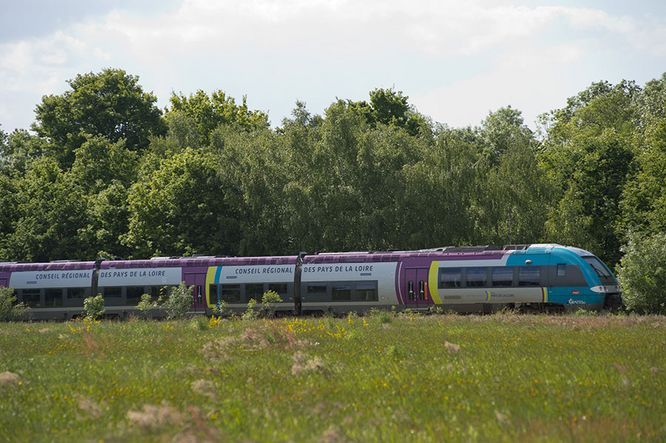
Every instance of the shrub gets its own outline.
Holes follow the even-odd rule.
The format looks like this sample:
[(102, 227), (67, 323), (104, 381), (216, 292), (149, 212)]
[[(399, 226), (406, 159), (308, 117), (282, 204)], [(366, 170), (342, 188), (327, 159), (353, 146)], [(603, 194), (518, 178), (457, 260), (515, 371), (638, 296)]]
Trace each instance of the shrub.
[(273, 317), (275, 314), (275, 304), (283, 302), (282, 298), (277, 292), (270, 290), (263, 293), (261, 304), (261, 312), (262, 316), (269, 317)]
[(253, 320), (257, 318), (258, 314), (256, 310), (256, 300), (252, 298), (248, 302), (246, 310), (242, 315), (241, 318), (244, 320)]
[(212, 312), (214, 316), (222, 317), (226, 317), (231, 315), (231, 314), (226, 302), (224, 300), (220, 300), (218, 304), (217, 302), (214, 306), (213, 305)]
[(193, 301), (192, 295), (193, 287), (187, 287), (184, 282), (181, 282), (179, 286), (171, 289), (166, 297), (162, 299), (159, 307), (165, 310), (167, 319), (176, 319), (183, 318), (189, 311), (192, 305)]
[(374, 319), (377, 319), (380, 323), (385, 324), (391, 323), (395, 314), (386, 310), (374, 308), (371, 308), (369, 312), (368, 311), (368, 316)]
[(158, 303), (152, 299), (151, 294), (143, 294), (140, 299), (139, 303), (137, 305), (137, 309), (142, 313), (145, 318), (151, 318), (153, 312), (159, 308)]
[(14, 294), (14, 290), (11, 288), (0, 288), (0, 321), (14, 321), (26, 318), (29, 312), (29, 308), (22, 303), (16, 303), (17, 300)]
[(84, 310), (87, 318), (94, 320), (98, 319), (103, 315), (105, 311), (103, 295), (99, 294), (95, 296), (87, 297), (84, 301)]
[(645, 314), (666, 314), (666, 233), (660, 233), (648, 236), (632, 236), (624, 250), (624, 255), (618, 267), (618, 275), (623, 293), (623, 300), (628, 310)]

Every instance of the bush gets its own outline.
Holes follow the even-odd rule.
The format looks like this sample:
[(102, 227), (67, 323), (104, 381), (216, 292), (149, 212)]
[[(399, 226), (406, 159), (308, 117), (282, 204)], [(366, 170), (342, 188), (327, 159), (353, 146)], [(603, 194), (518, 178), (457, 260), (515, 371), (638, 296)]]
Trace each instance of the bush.
[(263, 293), (261, 304), (261, 310), (262, 316), (269, 317), (274, 317), (275, 313), (275, 308), (274, 304), (282, 303), (283, 301), (280, 295), (274, 291), (270, 290)]
[(0, 288), (0, 321), (14, 321), (26, 318), (29, 312), (29, 308), (22, 303), (16, 303), (17, 300), (14, 294), (14, 290), (11, 288)]
[(214, 306), (213, 305), (212, 312), (214, 316), (223, 317), (227, 317), (231, 315), (231, 313), (228, 307), (226, 302), (224, 300), (220, 300), (218, 304), (217, 302)]
[(159, 308), (158, 304), (153, 300), (150, 294), (143, 294), (140, 299), (139, 303), (137, 305), (137, 309), (142, 313), (144, 317), (151, 318), (152, 312)]
[(105, 311), (103, 295), (99, 294), (95, 296), (87, 297), (84, 301), (84, 310), (87, 318), (94, 320), (98, 319), (103, 315)]
[(183, 318), (188, 313), (192, 306), (193, 302), (192, 294), (193, 290), (192, 286), (188, 288), (183, 281), (179, 286), (174, 288), (171, 288), (166, 298), (162, 298), (161, 302), (159, 307), (165, 310), (167, 319), (176, 319)]
[(258, 314), (256, 310), (256, 305), (257, 303), (255, 299), (251, 298), (248, 302), (246, 310), (242, 315), (241, 318), (244, 320), (253, 320), (257, 318)]
[(624, 250), (624, 255), (618, 267), (618, 275), (623, 293), (623, 300), (628, 310), (639, 313), (648, 314), (666, 314), (666, 232), (643, 237), (633, 236)]

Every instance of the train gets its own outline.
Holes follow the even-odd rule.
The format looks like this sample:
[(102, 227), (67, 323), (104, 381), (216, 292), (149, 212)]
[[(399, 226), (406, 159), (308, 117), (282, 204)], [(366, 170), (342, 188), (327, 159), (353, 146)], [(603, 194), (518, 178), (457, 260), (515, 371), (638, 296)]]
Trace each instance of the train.
[(407, 251), (378, 251), (302, 254), (287, 256), (237, 257), (200, 256), (186, 257), (157, 257), (135, 260), (61, 261), (46, 263), (0, 263), (0, 286), (13, 288), (18, 300), (29, 306), (32, 318), (38, 320), (66, 320), (82, 315), (84, 298), (97, 294), (103, 294), (107, 317), (125, 318), (137, 314), (137, 304), (144, 293), (156, 298), (164, 290), (184, 282), (192, 291), (192, 314), (211, 314), (222, 303), (232, 311), (244, 311), (250, 299), (261, 300), (262, 294), (270, 290), (279, 294), (283, 302), (274, 306), (277, 314), (309, 314), (363, 312), (373, 309), (388, 309), (426, 311), (438, 310), (465, 313), (489, 313), (508, 308), (530, 311), (613, 310), (622, 306), (621, 290), (611, 270), (595, 255), (583, 249), (555, 244), (532, 244), (528, 245), (447, 247)]

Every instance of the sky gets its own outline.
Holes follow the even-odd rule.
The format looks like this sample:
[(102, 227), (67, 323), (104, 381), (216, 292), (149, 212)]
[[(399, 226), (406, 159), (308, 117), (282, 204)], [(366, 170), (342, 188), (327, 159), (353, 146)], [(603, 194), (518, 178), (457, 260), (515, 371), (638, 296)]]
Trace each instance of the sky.
[(567, 99), (596, 81), (636, 80), (640, 85), (666, 72), (666, 2), (594, 0), (565, 1), (327, 0), (0, 0), (0, 129), (9, 132), (17, 128), (29, 128), (34, 120), (34, 109), (44, 95), (68, 91), (67, 81), (79, 73), (98, 72), (107, 67), (121, 68), (138, 77), (143, 88), (156, 94), (160, 108), (167, 106), (172, 93), (221, 90), (239, 100), (246, 95), (249, 107), (267, 112), (274, 127), (291, 114), (297, 100), (305, 102), (311, 113), (322, 113), (335, 99), (365, 100), (372, 88), (392, 88), (403, 92), (418, 111), (452, 127), (479, 125), (489, 112), (508, 105), (522, 111), (526, 124), (534, 128), (538, 114), (564, 106)]

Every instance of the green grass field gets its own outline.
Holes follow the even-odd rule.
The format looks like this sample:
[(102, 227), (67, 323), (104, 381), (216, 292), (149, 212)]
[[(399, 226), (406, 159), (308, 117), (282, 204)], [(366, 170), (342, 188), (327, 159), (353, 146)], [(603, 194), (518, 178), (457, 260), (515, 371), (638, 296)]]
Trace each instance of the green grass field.
[(224, 441), (581, 441), (664, 441), (666, 437), (666, 318), (622, 316), (522, 316), (503, 314), (488, 316), (438, 316), (394, 315), (386, 313), (365, 317), (208, 322), (205, 318), (175, 322), (25, 323), (0, 325), (0, 441)]

